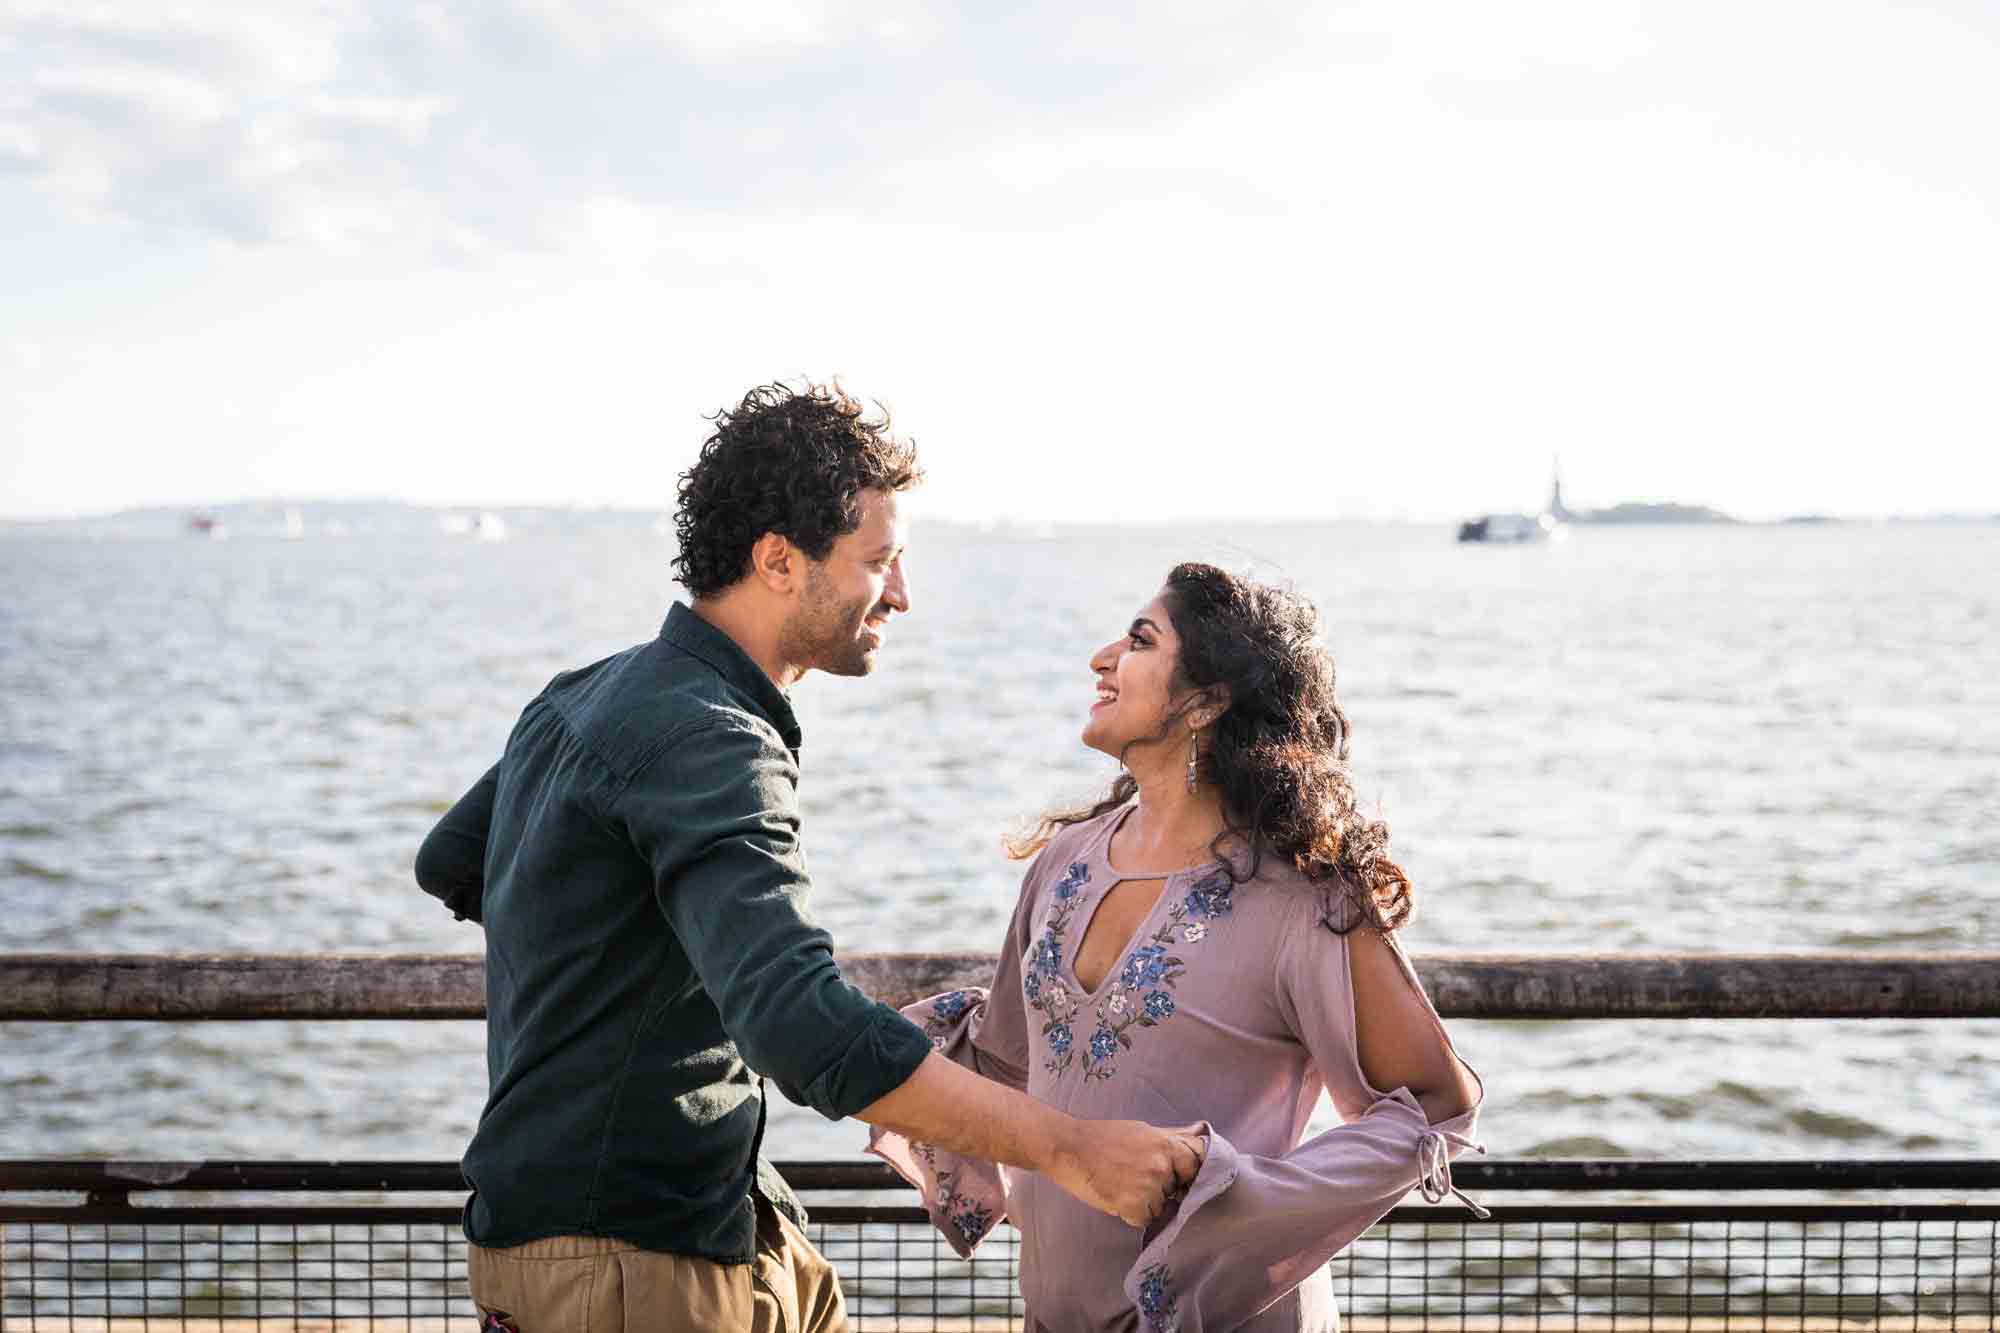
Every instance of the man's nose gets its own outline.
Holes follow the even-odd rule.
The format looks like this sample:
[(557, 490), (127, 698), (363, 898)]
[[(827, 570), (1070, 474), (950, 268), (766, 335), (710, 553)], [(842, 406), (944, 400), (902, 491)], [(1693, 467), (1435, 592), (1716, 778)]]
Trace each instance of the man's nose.
[(911, 602), (908, 581), (900, 559), (891, 566), (888, 578), (884, 585), (883, 601), (898, 612), (907, 613), (911, 608)]

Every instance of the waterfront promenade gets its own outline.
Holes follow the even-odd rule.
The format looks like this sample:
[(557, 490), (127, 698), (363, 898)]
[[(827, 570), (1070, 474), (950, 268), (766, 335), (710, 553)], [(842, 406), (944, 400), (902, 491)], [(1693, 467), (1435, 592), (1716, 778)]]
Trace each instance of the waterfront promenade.
[[(1461, 1161), (1457, 1178), (1493, 1209), (1489, 1222), (1454, 1209), (1403, 1205), (1335, 1261), (1337, 1295), (1348, 1329), (1785, 1331), (1994, 1327), (2000, 1161), (1955, 1159), (1515, 1160), (1503, 1155)], [(8, 1330), (469, 1328), (455, 1206), (464, 1189), (452, 1162), (323, 1161), (303, 1143), (297, 1162), (0, 1161), (0, 1314)], [(1974, 1020), (2000, 1017), (2000, 954), (1438, 954), (1418, 965), (1444, 1016), (1519, 1021), (1852, 1018)], [(481, 1017), (482, 962), (476, 955), (37, 955), (0, 956), (0, 1022), (473, 1020)], [(815, 1238), (842, 1269), (858, 1329), (1020, 1329), (1012, 1231), (1004, 1227), (969, 1265), (935, 1240), (907, 1188), (876, 1162), (791, 1162), (783, 1167), (813, 1209)], [(871, 993), (894, 1004), (991, 976), (990, 954), (848, 954), (842, 967)]]

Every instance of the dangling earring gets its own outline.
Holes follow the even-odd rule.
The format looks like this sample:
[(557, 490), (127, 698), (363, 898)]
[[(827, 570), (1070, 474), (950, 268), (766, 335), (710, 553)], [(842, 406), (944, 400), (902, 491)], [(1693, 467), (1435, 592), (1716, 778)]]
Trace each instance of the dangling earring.
[(1191, 731), (1186, 776), (1187, 792), (1193, 794), (1197, 792), (1199, 783), (1198, 775), (1199, 749), (1199, 739), (1198, 732)]

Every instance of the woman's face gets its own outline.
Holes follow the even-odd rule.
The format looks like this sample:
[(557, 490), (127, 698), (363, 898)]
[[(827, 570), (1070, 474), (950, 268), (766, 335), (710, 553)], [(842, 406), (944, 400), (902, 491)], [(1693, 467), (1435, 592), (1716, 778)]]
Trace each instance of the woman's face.
[(1172, 683), (1180, 646), (1162, 596), (1157, 596), (1137, 613), (1124, 634), (1100, 648), (1089, 661), (1096, 678), (1097, 699), (1091, 708), (1081, 737), (1085, 745), (1120, 759), (1132, 742), (1148, 742), (1159, 736), (1173, 700)]

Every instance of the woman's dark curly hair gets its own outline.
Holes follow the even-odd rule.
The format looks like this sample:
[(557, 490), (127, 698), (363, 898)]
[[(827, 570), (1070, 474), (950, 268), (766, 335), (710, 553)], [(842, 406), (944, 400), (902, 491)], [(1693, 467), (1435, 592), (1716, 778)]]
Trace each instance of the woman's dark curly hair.
[[(1328, 927), (1340, 933), (1363, 921), (1390, 932), (1409, 921), (1414, 905), (1409, 877), (1387, 854), (1387, 824), (1361, 814), (1348, 767), (1350, 726), (1336, 699), (1333, 657), (1319, 641), (1318, 614), (1308, 600), (1288, 588), (1260, 583), (1205, 564), (1184, 562), (1168, 573), (1163, 598), (1180, 645), (1172, 683), (1177, 691), (1226, 689), (1229, 707), (1206, 731), (1197, 776), (1218, 788), (1226, 826), (1210, 847), (1235, 882), (1253, 877), (1266, 854), (1283, 856), (1306, 877), (1352, 902), (1362, 912), (1327, 911)], [(1137, 779), (1122, 771), (1102, 799), (1087, 807), (1045, 814), (1030, 836), (1009, 845), (1016, 857), (1031, 856), (1062, 828), (1115, 810), (1138, 794)], [(1158, 735), (1165, 740), (1173, 724), (1170, 717)]]
[(798, 391), (776, 382), (752, 389), (733, 410), (720, 411), (694, 465), (680, 475), (675, 523), (679, 549), (672, 563), (676, 576), (695, 598), (707, 598), (725, 590), (749, 572), (752, 546), (766, 533), (774, 532), (790, 540), (814, 560), (825, 560), (836, 539), (860, 526), (862, 491), (873, 489), (901, 492), (923, 479), (913, 443), (892, 437), (886, 411), (873, 419), (838, 386), (807, 385)]

